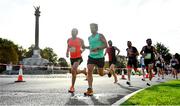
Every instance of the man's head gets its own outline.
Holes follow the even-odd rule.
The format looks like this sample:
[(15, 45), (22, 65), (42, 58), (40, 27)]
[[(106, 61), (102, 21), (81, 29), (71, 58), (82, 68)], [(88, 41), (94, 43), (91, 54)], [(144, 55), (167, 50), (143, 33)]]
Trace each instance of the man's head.
[(150, 38), (146, 40), (147, 45), (150, 46), (151, 46), (152, 42), (152, 40)]
[(92, 34), (96, 34), (98, 30), (98, 25), (94, 23), (91, 23), (90, 26), (91, 32)]
[(73, 28), (71, 32), (73, 38), (77, 38), (76, 37), (78, 33), (78, 30), (75, 28)]
[(109, 46), (112, 46), (112, 41), (110, 39), (108, 42)]
[(132, 45), (131, 41), (127, 41), (127, 46), (129, 47), (133, 46)]

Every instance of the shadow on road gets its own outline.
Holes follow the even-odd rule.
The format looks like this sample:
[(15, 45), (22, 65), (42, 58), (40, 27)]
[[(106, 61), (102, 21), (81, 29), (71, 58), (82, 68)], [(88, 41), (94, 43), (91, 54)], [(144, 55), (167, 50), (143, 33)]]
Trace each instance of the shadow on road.
[(88, 105), (88, 104), (81, 100), (76, 99), (72, 99), (70, 98), (65, 105)]
[(138, 90), (143, 88), (141, 87), (132, 86), (128, 87), (124, 86), (118, 83), (117, 84), (117, 85), (124, 89), (126, 89), (133, 92)]
[(0, 86), (4, 86), (8, 85), (17, 84), (14, 82), (10, 82), (12, 83), (8, 83), (0, 84)]
[(108, 105), (110, 104), (105, 104), (101, 102), (93, 96), (91, 96), (91, 99), (94, 105)]
[(116, 97), (108, 99), (109, 105), (112, 105), (113, 104), (125, 96), (126, 95), (117, 95)]

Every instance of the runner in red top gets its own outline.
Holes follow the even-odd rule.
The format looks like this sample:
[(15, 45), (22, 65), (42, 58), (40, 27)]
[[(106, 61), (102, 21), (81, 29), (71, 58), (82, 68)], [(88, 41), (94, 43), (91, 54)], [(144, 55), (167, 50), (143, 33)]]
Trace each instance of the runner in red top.
[(78, 66), (80, 65), (83, 60), (81, 54), (84, 50), (84, 41), (81, 39), (77, 37), (78, 31), (75, 27), (73, 30), (72, 28), (72, 37), (68, 39), (67, 44), (68, 45), (67, 48), (66, 56), (68, 59), (69, 55), (70, 52), (70, 58), (72, 69), (71, 67), (72, 79), (72, 84), (69, 90), (70, 93), (73, 93), (74, 91), (74, 87), (76, 79), (76, 75), (82, 73), (86, 74), (84, 75), (88, 74), (86, 72), (86, 68), (83, 70), (78, 70)]

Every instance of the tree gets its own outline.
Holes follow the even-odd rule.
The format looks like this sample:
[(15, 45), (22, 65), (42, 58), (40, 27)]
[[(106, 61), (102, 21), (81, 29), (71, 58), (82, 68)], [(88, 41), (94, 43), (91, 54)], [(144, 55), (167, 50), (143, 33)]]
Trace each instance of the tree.
[(33, 54), (33, 50), (35, 46), (33, 45), (31, 45), (28, 49), (28, 50), (29, 51), (25, 52), (25, 56), (26, 58), (30, 58)]
[(53, 63), (53, 64), (57, 63), (57, 58), (58, 58), (56, 53), (54, 53), (53, 49), (49, 47), (47, 47), (41, 51), (41, 55), (43, 59), (44, 58), (48, 60), (50, 60), (48, 61)]
[(21, 61), (26, 57), (26, 52), (27, 52), (25, 48), (24, 50), (22, 46), (21, 46), (17, 48), (18, 60)]
[(125, 68), (127, 63), (127, 59), (126, 56), (119, 55), (115, 58), (117, 58), (117, 61), (116, 66), (118, 67)]
[(58, 59), (58, 64), (62, 67), (68, 67), (68, 63), (67, 63), (66, 59), (61, 57), (61, 58)]
[(0, 63), (6, 63), (7, 64), (11, 62), (14, 64), (17, 64), (19, 61), (18, 56), (19, 58), (18, 53), (18, 48), (17, 50), (18, 46), (13, 43), (12, 41), (5, 39), (0, 38)]
[(153, 46), (156, 48), (157, 52), (161, 54), (164, 59), (166, 63), (170, 63), (169, 62), (171, 58), (171, 53), (170, 55), (169, 50), (166, 46), (165, 48), (165, 45), (161, 43), (157, 43)]
[[(61, 67), (69, 67), (68, 63), (67, 63), (66, 59), (61, 57), (61, 58), (58, 59), (58, 65)], [(66, 68), (60, 68), (66, 70), (68, 69)]]

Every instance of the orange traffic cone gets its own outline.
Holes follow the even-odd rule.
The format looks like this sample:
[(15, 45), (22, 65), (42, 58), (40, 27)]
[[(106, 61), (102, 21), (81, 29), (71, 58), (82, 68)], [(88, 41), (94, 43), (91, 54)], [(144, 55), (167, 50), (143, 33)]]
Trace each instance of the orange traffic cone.
[(146, 74), (146, 78), (149, 78), (149, 74), (147, 72)]
[(23, 80), (23, 74), (22, 65), (20, 65), (19, 71), (18, 80), (14, 82), (26, 82), (24, 81)]
[(122, 72), (121, 76), (123, 77), (120, 78), (126, 80), (124, 73), (124, 70), (122, 70)]

